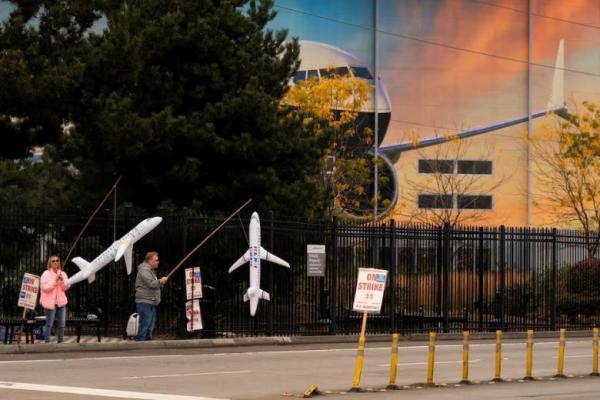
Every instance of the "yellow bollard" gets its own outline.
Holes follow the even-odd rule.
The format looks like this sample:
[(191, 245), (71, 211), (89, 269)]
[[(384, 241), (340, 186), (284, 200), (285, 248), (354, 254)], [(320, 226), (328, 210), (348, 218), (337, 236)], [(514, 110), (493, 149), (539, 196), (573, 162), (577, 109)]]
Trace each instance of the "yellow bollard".
[(496, 330), (496, 338), (495, 361), (495, 373), (494, 377), (492, 381), (495, 382), (502, 382), (503, 380), (501, 377), (502, 352), (502, 340), (501, 338), (502, 334), (502, 330)]
[(365, 341), (365, 336), (361, 335), (359, 338), (359, 341), (357, 349), (357, 354), (355, 362), (355, 367), (354, 371), (352, 387), (350, 390), (356, 392), (361, 391), (360, 386), (360, 381), (362, 370), (362, 366), (364, 357)]
[(435, 363), (435, 348), (436, 332), (430, 332), (429, 335), (428, 356), (427, 379), (426, 383), (429, 385), (433, 385), (434, 361)]
[(562, 328), (560, 329), (559, 344), (557, 362), (557, 372), (555, 377), (560, 378), (565, 378), (564, 371), (564, 361), (565, 353), (566, 337), (565, 335), (566, 329)]
[(533, 330), (528, 330), (527, 333), (526, 359), (526, 374), (524, 378), (526, 380), (533, 380), (532, 372), (533, 350), (533, 342), (534, 344), (533, 337)]
[(599, 328), (593, 328), (593, 339), (592, 337), (593, 350), (592, 371), (591, 376), (600, 376), (599, 372), (598, 371), (598, 359), (599, 337)]
[(463, 331), (463, 352), (462, 357), (463, 355), (462, 372), (462, 380), (458, 383), (465, 384), (469, 384), (471, 383), (468, 378), (469, 368), (469, 344), (470, 342), (469, 331)]
[(400, 388), (396, 384), (397, 369), (398, 353), (398, 346), (399, 334), (395, 332), (392, 336), (392, 340), (390, 362), (390, 368), (389, 383), (386, 389), (392, 390)]

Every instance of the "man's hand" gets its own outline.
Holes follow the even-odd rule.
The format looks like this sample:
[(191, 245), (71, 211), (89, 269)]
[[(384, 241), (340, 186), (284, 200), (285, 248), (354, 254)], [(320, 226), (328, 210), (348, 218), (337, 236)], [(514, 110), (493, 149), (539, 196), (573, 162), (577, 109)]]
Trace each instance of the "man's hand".
[(161, 277), (159, 280), (160, 284), (164, 285), (168, 281), (168, 277), (164, 276), (166, 277)]

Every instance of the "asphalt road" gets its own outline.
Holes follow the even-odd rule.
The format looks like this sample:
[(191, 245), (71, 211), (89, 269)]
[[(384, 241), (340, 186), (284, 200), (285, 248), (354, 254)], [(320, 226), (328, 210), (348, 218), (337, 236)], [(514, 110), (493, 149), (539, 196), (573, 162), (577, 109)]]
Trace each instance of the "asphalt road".
[(566, 380), (549, 380), (556, 371), (557, 342), (553, 341), (537, 342), (534, 347), (533, 376), (548, 378), (531, 382), (519, 382), (525, 373), (525, 343), (504, 343), (502, 377), (511, 382), (498, 384), (488, 384), (494, 373), (494, 343), (488, 342), (471, 344), (470, 379), (477, 384), (456, 386), (461, 376), (462, 345), (458, 342), (445, 342), (437, 346), (434, 378), (437, 388), (413, 385), (426, 380), (427, 347), (425, 343), (400, 343), (397, 385), (411, 387), (398, 391), (380, 391), (388, 384), (390, 347), (381, 343), (367, 343), (361, 386), (366, 393), (346, 393), (351, 385), (356, 351), (354, 344), (330, 344), (236, 347), (212, 349), (158, 350), (144, 350), (103, 353), (61, 353), (10, 355), (0, 355), (0, 399), (28, 400), (33, 399), (55, 400), (104, 399), (193, 400), (232, 399), (283, 399), (296, 397), (313, 383), (326, 393), (325, 399), (400, 399), (404, 398), (431, 399), (477, 398), (496, 399), (597, 399), (600, 393), (600, 378), (590, 378), (592, 358), (591, 340), (573, 339), (566, 344), (565, 373), (574, 377)]

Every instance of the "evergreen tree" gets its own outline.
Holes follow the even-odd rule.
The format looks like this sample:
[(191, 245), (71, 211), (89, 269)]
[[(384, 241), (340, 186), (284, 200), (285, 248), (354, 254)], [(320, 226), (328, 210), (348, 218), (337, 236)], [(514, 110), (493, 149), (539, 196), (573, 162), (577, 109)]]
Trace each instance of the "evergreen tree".
[(126, 1), (119, 7), (106, 12), (107, 28), (102, 35), (89, 37), (91, 48), (81, 80), (81, 105), (73, 117), (74, 127), (62, 142), (61, 154), (79, 169), (84, 193), (98, 187), (109, 187), (115, 175), (123, 175), (119, 196), (137, 205), (151, 209), (165, 200), (179, 206), (197, 205), (203, 209), (230, 210), (249, 197), (254, 199), (253, 209), (262, 210), (272, 209), (287, 215), (312, 214), (318, 195), (313, 179), (318, 171), (320, 152), (314, 137), (290, 109), (279, 106), (290, 78), (298, 66), (299, 46), (295, 40), (286, 41), (286, 31), (271, 32), (264, 27), (275, 15), (270, 1), (158, 0)]

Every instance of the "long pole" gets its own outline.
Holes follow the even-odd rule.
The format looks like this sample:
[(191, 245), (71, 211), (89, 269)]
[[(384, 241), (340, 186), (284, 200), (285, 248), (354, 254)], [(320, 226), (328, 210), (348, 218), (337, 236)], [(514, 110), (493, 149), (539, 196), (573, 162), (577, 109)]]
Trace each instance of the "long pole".
[(82, 229), (79, 233), (72, 245), (64, 260), (64, 265), (66, 265), (76, 245), (86, 229), (99, 211), (110, 195), (116, 188), (120, 181), (122, 177), (120, 175), (116, 181), (107, 193), (96, 209), (89, 218)]
[(237, 214), (253, 200), (249, 198), (245, 203), (234, 212), (207, 236), (178, 263), (169, 273), (166, 277), (169, 278), (190, 256), (194, 253), (213, 235), (219, 230), (232, 218)]

